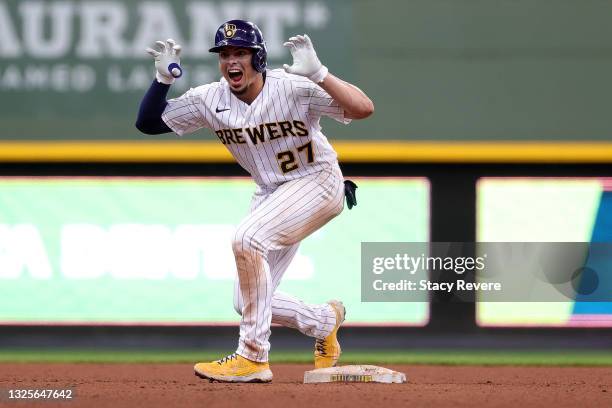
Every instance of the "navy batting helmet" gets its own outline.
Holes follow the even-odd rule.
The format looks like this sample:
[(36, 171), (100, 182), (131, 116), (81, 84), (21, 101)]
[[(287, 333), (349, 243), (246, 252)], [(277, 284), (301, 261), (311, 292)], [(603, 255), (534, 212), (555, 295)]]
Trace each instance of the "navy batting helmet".
[(230, 46), (249, 48), (254, 50), (252, 60), (252, 64), (255, 70), (259, 72), (264, 72), (267, 64), (267, 52), (264, 39), (262, 34), (258, 27), (252, 22), (241, 20), (230, 20), (220, 26), (215, 35), (215, 46), (208, 51), (218, 53), (223, 47)]

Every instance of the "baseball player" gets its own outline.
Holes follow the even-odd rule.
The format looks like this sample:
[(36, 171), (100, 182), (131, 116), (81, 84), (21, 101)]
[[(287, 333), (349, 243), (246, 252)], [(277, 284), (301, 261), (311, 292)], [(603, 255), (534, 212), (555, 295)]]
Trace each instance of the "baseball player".
[(220, 360), (194, 365), (195, 372), (199, 377), (226, 382), (268, 382), (273, 380), (268, 361), (271, 322), (294, 328), (315, 339), (315, 366), (319, 368), (335, 366), (341, 353), (336, 334), (345, 316), (345, 307), (336, 299), (323, 304), (308, 304), (295, 297), (277, 290), (280, 281), (296, 253), (301, 241), (342, 212), (346, 195), (349, 208), (354, 204), (354, 184), (344, 182), (335, 151), (321, 131), (319, 120), (324, 115), (343, 123), (370, 116), (374, 109), (372, 101), (358, 88), (332, 75), (320, 61), (307, 34), (291, 37), (285, 44), (293, 58), (293, 64), (282, 69), (266, 69), (266, 46), (261, 32), (255, 24), (241, 20), (231, 20), (221, 25), (215, 34), (215, 46), (209, 51), (218, 54), (221, 81), (195, 87), (176, 99), (165, 100), (169, 87), (181, 73), (179, 57), (181, 49), (173, 40), (157, 41), (157, 49), (146, 50), (155, 58), (156, 79), (142, 101), (136, 126), (144, 133), (155, 134), (171, 132), (181, 135), (209, 127), (243, 168), (250, 173), (257, 185), (248, 216), (239, 223), (232, 241), (237, 270), (234, 298), (235, 309), (241, 315), (239, 340), (236, 352)]

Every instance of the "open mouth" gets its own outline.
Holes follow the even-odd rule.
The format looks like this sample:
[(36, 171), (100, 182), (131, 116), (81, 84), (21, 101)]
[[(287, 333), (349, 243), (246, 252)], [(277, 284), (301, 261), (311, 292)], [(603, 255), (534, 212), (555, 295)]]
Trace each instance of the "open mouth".
[(237, 69), (230, 69), (228, 72), (229, 77), (232, 84), (236, 84), (240, 83), (240, 82), (243, 77), (243, 73), (241, 70)]

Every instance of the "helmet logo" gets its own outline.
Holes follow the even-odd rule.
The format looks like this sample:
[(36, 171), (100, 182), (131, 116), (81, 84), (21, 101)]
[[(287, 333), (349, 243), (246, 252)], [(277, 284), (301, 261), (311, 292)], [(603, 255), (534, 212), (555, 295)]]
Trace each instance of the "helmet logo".
[(226, 38), (231, 38), (235, 35), (236, 31), (236, 25), (232, 24), (227, 24), (227, 22), (224, 26), (224, 34)]

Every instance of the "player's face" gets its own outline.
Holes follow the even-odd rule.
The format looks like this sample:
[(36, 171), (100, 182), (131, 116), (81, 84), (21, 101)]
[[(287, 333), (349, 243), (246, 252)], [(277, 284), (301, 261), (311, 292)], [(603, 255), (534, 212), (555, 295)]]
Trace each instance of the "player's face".
[(245, 94), (256, 80), (259, 73), (252, 67), (252, 50), (247, 48), (232, 47), (230, 46), (222, 49), (219, 53), (219, 67), (222, 74), (229, 84), (231, 90), (234, 94), (239, 95)]

